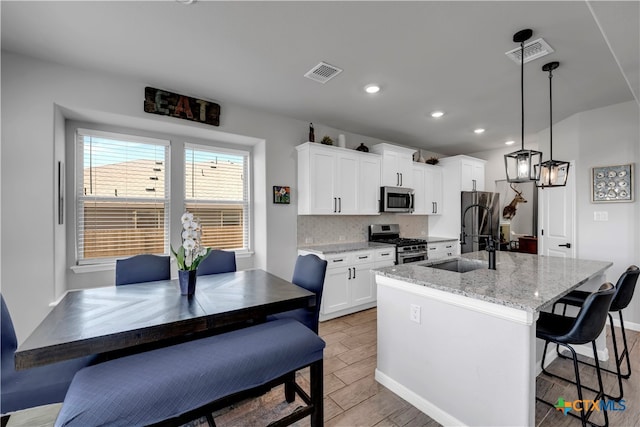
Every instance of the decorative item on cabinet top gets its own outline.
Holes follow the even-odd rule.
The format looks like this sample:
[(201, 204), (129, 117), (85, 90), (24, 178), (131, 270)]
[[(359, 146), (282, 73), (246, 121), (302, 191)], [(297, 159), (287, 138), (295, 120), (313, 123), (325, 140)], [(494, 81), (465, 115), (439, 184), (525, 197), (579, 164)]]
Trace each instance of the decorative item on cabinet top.
[(321, 144), (328, 145), (333, 145), (333, 140), (332, 138), (328, 136), (324, 136), (321, 141)]
[(369, 152), (369, 148), (362, 143), (355, 149), (355, 150), (363, 152)]
[(439, 159), (436, 157), (430, 157), (430, 158), (426, 160), (426, 163), (431, 165), (435, 165), (439, 163)]

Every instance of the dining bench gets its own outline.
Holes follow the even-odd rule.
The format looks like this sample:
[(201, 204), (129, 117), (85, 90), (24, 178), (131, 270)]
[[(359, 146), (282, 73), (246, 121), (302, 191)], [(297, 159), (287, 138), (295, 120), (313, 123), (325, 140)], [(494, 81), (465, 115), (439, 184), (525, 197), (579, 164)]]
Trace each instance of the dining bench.
[[(105, 426), (180, 425), (205, 415), (210, 425), (216, 426), (211, 413), (240, 400), (262, 394), (275, 385), (284, 384), (286, 401), (292, 403), (297, 393), (307, 405), (270, 424), (274, 426), (289, 425), (309, 415), (313, 427), (321, 427), (323, 422), (323, 351), (326, 343), (316, 334), (294, 319), (281, 319), (213, 336), (199, 339), (111, 360), (82, 369), (75, 375), (54, 426)], [(306, 393), (295, 381), (295, 372), (310, 366), (310, 394)]]

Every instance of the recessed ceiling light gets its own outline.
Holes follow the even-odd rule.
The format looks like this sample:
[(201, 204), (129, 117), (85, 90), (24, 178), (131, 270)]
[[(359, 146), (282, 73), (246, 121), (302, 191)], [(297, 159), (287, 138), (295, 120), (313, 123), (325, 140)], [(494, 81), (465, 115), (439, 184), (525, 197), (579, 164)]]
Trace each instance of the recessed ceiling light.
[(444, 112), (440, 111), (435, 111), (431, 113), (431, 117), (435, 118), (439, 118), (443, 116), (444, 114)]
[(474, 133), (479, 134), (481, 134), (486, 131), (484, 130), (486, 129), (480, 128), (477, 129), (476, 130), (475, 128)]
[(510, 141), (506, 141), (505, 144), (508, 145), (512, 145), (516, 142), (513, 140), (508, 140)]
[(376, 84), (368, 84), (364, 89), (367, 93), (372, 94), (378, 93), (380, 90), (380, 86)]

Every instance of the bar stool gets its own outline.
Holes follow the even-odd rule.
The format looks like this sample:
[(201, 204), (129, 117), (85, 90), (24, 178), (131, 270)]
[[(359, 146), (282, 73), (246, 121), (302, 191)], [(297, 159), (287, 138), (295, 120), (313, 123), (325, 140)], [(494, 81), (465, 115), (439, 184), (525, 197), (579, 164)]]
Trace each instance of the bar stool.
[[(546, 371), (544, 367), (546, 353), (549, 341), (567, 348), (571, 352), (576, 380), (575, 382), (569, 381), (577, 386), (578, 400), (583, 400), (582, 389), (587, 387), (581, 386), (577, 355), (572, 346), (591, 342), (594, 355), (599, 388), (596, 395), (592, 400), (597, 401), (605, 398), (603, 383), (598, 361), (595, 341), (604, 328), (615, 289), (611, 283), (606, 282), (598, 290), (588, 295), (578, 314), (575, 318), (552, 313), (542, 312), (536, 324), (536, 337), (545, 340), (542, 362), (542, 370), (547, 375), (565, 380), (566, 379)], [(583, 427), (587, 425), (588, 419), (593, 412), (586, 413), (584, 406), (582, 404), (580, 417), (570, 412), (567, 414), (581, 419)], [(604, 417), (604, 423), (602, 427), (608, 426), (608, 417), (606, 406), (601, 407)], [(552, 403), (536, 396), (536, 400), (552, 407), (556, 406)], [(589, 422), (589, 424), (596, 426), (596, 424)]]
[[(623, 398), (623, 388), (622, 379), (628, 379), (631, 374), (631, 367), (629, 357), (629, 352), (623, 318), (622, 314), (622, 310), (626, 308), (632, 299), (637, 281), (640, 274), (640, 268), (632, 264), (620, 277), (616, 284), (616, 288), (608, 315), (611, 331), (615, 359), (616, 371), (604, 368), (599, 369), (617, 375), (619, 388), (619, 395), (615, 396), (607, 395), (608, 398), (618, 401)], [(571, 292), (554, 304), (554, 312), (556, 304), (565, 304), (563, 314), (565, 314), (567, 305), (581, 307), (590, 293), (584, 291), (576, 290)], [(620, 355), (615, 332), (612, 314), (616, 312), (619, 314), (620, 325), (623, 341), (624, 349)], [(622, 373), (621, 368), (622, 362), (626, 357), (626, 373)], [(558, 356), (567, 359), (570, 358), (560, 353), (557, 346)], [(581, 361), (579, 362), (594, 367), (596, 366), (592, 363)]]

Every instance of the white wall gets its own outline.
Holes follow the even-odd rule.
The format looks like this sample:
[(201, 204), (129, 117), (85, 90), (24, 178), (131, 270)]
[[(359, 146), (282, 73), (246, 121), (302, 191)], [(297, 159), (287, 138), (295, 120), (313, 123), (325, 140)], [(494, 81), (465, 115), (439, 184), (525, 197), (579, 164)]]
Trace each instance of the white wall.
[[(640, 108), (636, 102), (632, 101), (603, 108), (582, 112), (553, 125), (553, 158), (568, 161), (575, 160), (577, 253), (579, 258), (611, 261), (615, 264), (607, 273), (607, 280), (615, 283), (622, 272), (631, 264), (640, 265), (640, 194), (636, 188), (633, 203), (591, 203), (590, 190), (591, 167), (635, 163), (636, 169), (635, 186), (640, 182), (637, 175), (640, 171)], [(503, 155), (517, 149), (512, 146), (503, 149), (474, 153), (469, 155), (487, 160), (486, 169), (486, 186), (490, 191), (496, 179), (505, 179)], [(627, 323), (634, 323), (633, 327), (640, 330), (640, 291), (636, 291), (632, 302), (624, 313)], [(536, 136), (538, 144), (526, 142), (524, 147), (543, 151), (543, 161), (549, 158), (549, 132), (547, 128)], [(593, 217), (595, 211), (606, 211), (610, 219), (606, 222), (594, 222)]]
[[(254, 258), (242, 264), (265, 269), (283, 278), (290, 278), (295, 261), (297, 244), (296, 229), (296, 165), (295, 146), (306, 141), (308, 136), (308, 122), (270, 114), (217, 100), (221, 105), (221, 126), (215, 127), (143, 112), (144, 86), (164, 87), (162, 83), (74, 68), (2, 51), (2, 143), (1, 174), (2, 232), (1, 239), (2, 269), (0, 274), (3, 294), (12, 313), (19, 341), (24, 340), (49, 311), (49, 304), (66, 289), (113, 285), (113, 271), (77, 274), (68, 269), (74, 261), (65, 255), (67, 221), (65, 226), (58, 226), (56, 220), (56, 194), (55, 189), (57, 160), (65, 160), (64, 121), (69, 118), (86, 122), (101, 123), (153, 133), (180, 135), (206, 140), (214, 140), (229, 144), (248, 144), (253, 151), (254, 167)], [(354, 148), (362, 142), (369, 146), (384, 141), (337, 130), (314, 122), (316, 139), (328, 134), (335, 139), (340, 132), (346, 135), (347, 147)], [(293, 193), (292, 205), (274, 205), (271, 201), (272, 185), (291, 185)], [(165, 88), (180, 93), (181, 87)]]

